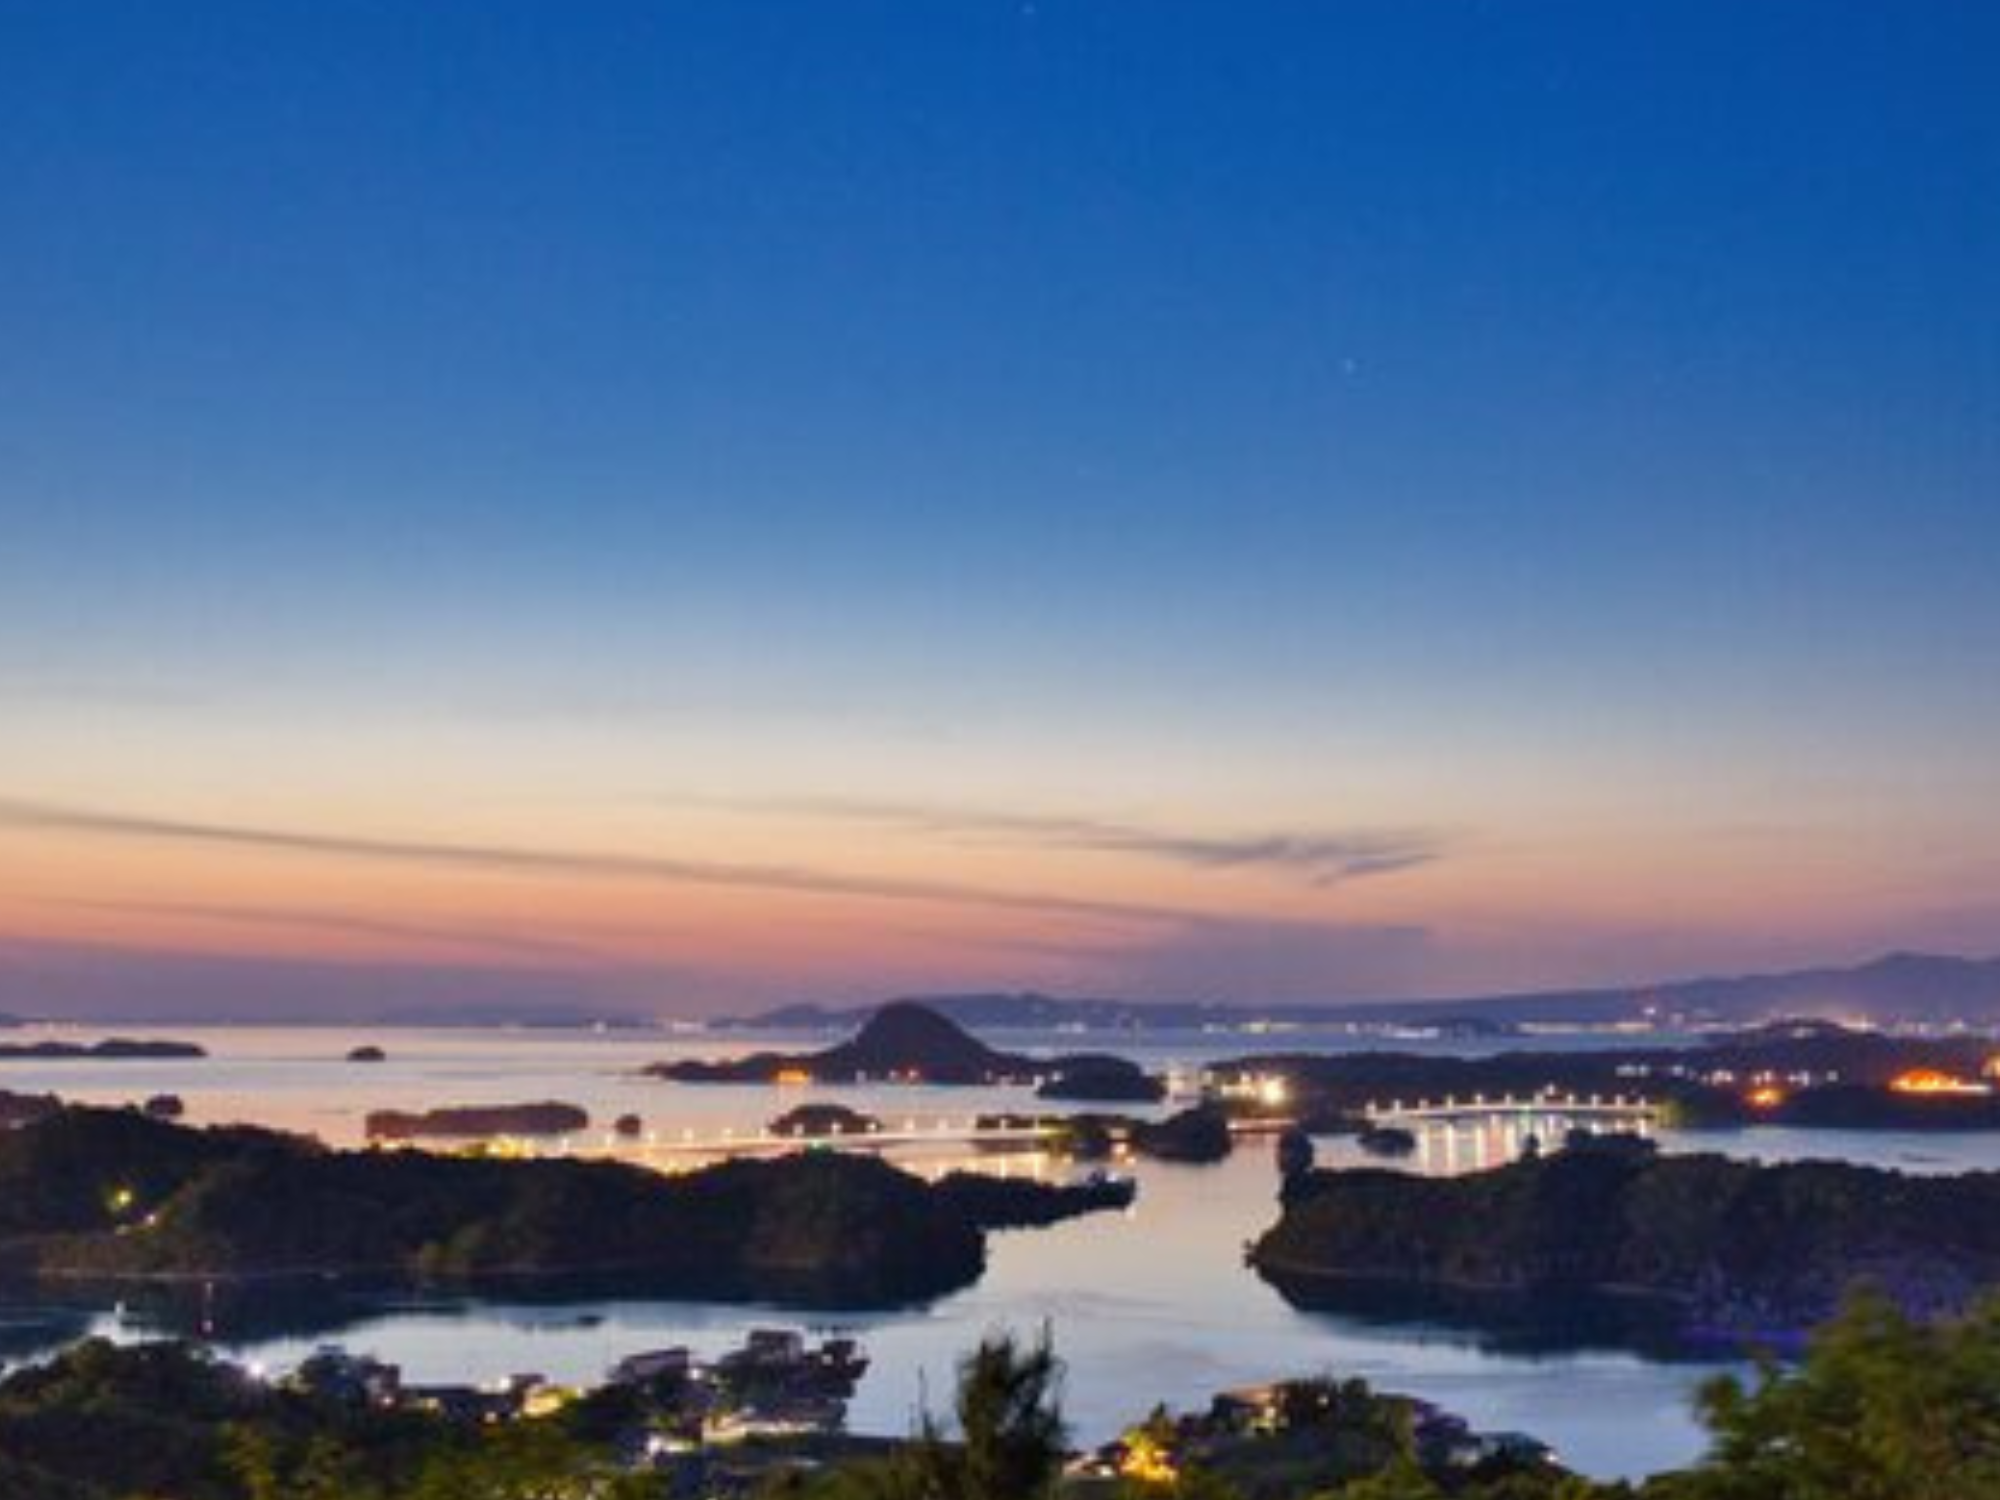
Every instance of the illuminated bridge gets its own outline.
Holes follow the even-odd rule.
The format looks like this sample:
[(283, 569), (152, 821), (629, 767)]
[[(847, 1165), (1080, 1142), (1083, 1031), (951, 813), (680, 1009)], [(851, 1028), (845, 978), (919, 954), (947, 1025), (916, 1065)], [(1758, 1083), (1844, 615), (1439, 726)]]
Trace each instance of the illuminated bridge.
[(1562, 1145), (1572, 1130), (1650, 1136), (1659, 1122), (1658, 1105), (1639, 1096), (1575, 1094), (1549, 1090), (1530, 1095), (1447, 1097), (1370, 1103), (1362, 1112), (1371, 1125), (1407, 1129), (1415, 1138), (1413, 1165), (1422, 1173), (1447, 1175), (1491, 1169), (1513, 1161), (1533, 1150), (1546, 1150)]
[(918, 1145), (1036, 1144), (1057, 1135), (1061, 1128), (1056, 1122), (982, 1122), (977, 1117), (947, 1116), (881, 1121), (878, 1128), (841, 1131), (779, 1133), (763, 1128), (722, 1127), (657, 1131), (638, 1138), (603, 1137), (601, 1148), (623, 1154), (748, 1154), (791, 1151), (806, 1147), (870, 1149)]
[[(970, 1115), (883, 1118), (874, 1128), (819, 1132), (774, 1132), (768, 1128), (719, 1125), (649, 1130), (634, 1137), (596, 1129), (559, 1138), (500, 1137), (488, 1143), (488, 1149), (505, 1156), (609, 1156), (641, 1163), (785, 1153), (805, 1149), (866, 1151), (912, 1147), (1033, 1148), (1046, 1145), (1067, 1128), (1061, 1118), (999, 1119)], [(1231, 1122), (1232, 1133), (1240, 1138), (1276, 1134), (1291, 1125), (1290, 1119), (1263, 1117)], [(1121, 1144), (1126, 1132), (1114, 1125), (1109, 1133)]]
[(1658, 1123), (1659, 1105), (1640, 1096), (1565, 1093), (1547, 1089), (1532, 1095), (1491, 1097), (1480, 1095), (1368, 1103), (1361, 1112), (1371, 1125), (1413, 1127), (1438, 1124), (1478, 1125), (1496, 1121), (1559, 1120), (1606, 1129), (1646, 1128)]

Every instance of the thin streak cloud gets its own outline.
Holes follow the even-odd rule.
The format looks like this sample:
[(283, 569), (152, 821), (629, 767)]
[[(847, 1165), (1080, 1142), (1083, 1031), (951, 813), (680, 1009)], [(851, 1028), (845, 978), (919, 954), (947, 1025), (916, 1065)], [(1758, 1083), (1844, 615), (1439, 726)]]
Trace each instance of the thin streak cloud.
[(782, 811), (971, 840), (986, 840), (1125, 855), (1206, 869), (1262, 869), (1294, 876), (1318, 887), (1393, 873), (1432, 863), (1445, 853), (1445, 840), (1436, 833), (1417, 830), (1368, 830), (1213, 834), (1161, 829), (1110, 820), (840, 799), (799, 799), (757, 805), (725, 804), (745, 810)]
[(1159, 923), (1181, 921), (1190, 914), (1169, 908), (917, 879), (842, 873), (792, 866), (732, 863), (678, 857), (339, 835), (303, 830), (174, 819), (32, 801), (0, 799), (0, 825), (93, 837), (219, 848), (233, 848), (496, 873), (642, 881), (1021, 910), (1126, 922)]
[(194, 919), (248, 929), (272, 929), (473, 949), (531, 960), (575, 962), (597, 959), (596, 951), (584, 945), (488, 928), (406, 922), (344, 912), (240, 906), (209, 903), (60, 899), (38, 903), (64, 909), (149, 918)]

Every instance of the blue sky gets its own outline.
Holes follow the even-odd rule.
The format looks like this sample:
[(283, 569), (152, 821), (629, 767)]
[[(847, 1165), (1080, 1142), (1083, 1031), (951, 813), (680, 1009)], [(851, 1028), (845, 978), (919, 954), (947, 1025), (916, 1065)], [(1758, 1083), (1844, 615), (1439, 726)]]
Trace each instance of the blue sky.
[[(148, 818), (726, 859), (768, 846), (825, 868), (1169, 902), (1196, 927), (1122, 969), (996, 956), (920, 914), (851, 914), (840, 953), (785, 969), (693, 946), (611, 956), (658, 978), (659, 1003), (924, 980), (1173, 985), (1174, 962), (1218, 992), (1421, 990), (1816, 957), (1900, 939), (2000, 949), (1991, 663), (2000, 647), (2000, 108), (1990, 84), (2000, 17), (1982, 3), (1024, 4), (75, 4), (0, 6), (0, 792), (17, 802)], [(1345, 892), (1172, 881), (1024, 828), (1101, 817), (1177, 839), (1420, 833), (1432, 860)], [(270, 935), (83, 925), (46, 907), (102, 885), (179, 881), (98, 845), (56, 877), (41, 846), (0, 857), (0, 931), (17, 942), (279, 964), (296, 956)], [(1391, 969), (1342, 967), (1342, 934), (1421, 933), (1421, 957)], [(312, 960), (486, 970), (491, 954), (348, 951)], [(1309, 939), (1289, 967), (1231, 969), (1275, 920)], [(963, 827), (1012, 819), (1006, 867), (968, 871)], [(412, 898), (343, 864), (339, 916)], [(326, 922), (327, 883), (306, 881), (295, 915)], [(831, 818), (893, 800), (925, 818)]]

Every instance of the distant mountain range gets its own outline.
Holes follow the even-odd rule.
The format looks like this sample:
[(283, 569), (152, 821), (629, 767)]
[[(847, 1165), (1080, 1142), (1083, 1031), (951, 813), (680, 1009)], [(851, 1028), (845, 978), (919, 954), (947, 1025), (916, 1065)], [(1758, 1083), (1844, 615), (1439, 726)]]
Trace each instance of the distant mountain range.
[[(1245, 1030), (1268, 1026), (1408, 1026), (1460, 1032), (1502, 1031), (1525, 1025), (1607, 1025), (1652, 1019), (1657, 1023), (1752, 1022), (1783, 1016), (1868, 1020), (1880, 1023), (2000, 1023), (2000, 960), (1897, 952), (1854, 967), (1673, 981), (1617, 987), (1406, 1001), (1258, 1006), (1209, 1002), (1153, 1002), (1098, 998), (1065, 998), (1036, 993), (972, 993), (906, 997), (973, 1029), (1082, 1030), (1101, 1031), (1218, 1029)], [(881, 1007), (877, 1004), (837, 1008), (807, 1002), (714, 1024), (724, 1027), (851, 1032)]]
[[(1053, 996), (1029, 991), (902, 995), (974, 1031), (1001, 1030), (1106, 1032), (1208, 1030), (1247, 1032), (1275, 1027), (1412, 1028), (1465, 1037), (1502, 1034), (1531, 1025), (1604, 1026), (1649, 1020), (1664, 1026), (1710, 1022), (1738, 1025), (1787, 1016), (1878, 1022), (2000, 1024), (2000, 958), (1979, 959), (1916, 953), (1893, 953), (1856, 966), (1686, 979), (1593, 988), (1413, 1000), (1269, 1004)], [(262, 1024), (343, 1022), (391, 1027), (451, 1027), (642, 1031), (684, 1024), (640, 1013), (561, 1004), (492, 1003), (382, 1007), (371, 1012), (266, 1018)], [(714, 1029), (778, 1030), (851, 1034), (891, 999), (856, 1005), (803, 1003), (707, 1023)], [(241, 1015), (191, 1011), (147, 1017), (147, 1024), (242, 1021)], [(12, 1014), (0, 1014), (0, 1032), (34, 1023)], [(131, 1024), (122, 1014), (101, 1014), (93, 1020)]]

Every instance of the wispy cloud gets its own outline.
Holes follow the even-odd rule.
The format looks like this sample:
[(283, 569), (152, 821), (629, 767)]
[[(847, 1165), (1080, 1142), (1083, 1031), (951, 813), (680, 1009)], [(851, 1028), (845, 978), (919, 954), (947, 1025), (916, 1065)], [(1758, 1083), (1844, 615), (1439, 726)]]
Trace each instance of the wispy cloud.
[(176, 949), (15, 939), (0, 935), (0, 1013), (127, 1022), (267, 1021), (282, 1018), (322, 1021), (389, 1018), (473, 1007), (485, 1012), (652, 1015), (674, 1007), (663, 1002), (674, 996), (732, 997), (728, 982), (707, 973), (668, 966), (620, 969), (588, 964), (571, 968), (415, 960), (362, 960), (263, 954), (221, 954)]
[(1179, 921), (1186, 914), (1170, 908), (925, 879), (839, 872), (800, 866), (738, 863), (673, 856), (335, 834), (311, 830), (178, 819), (28, 800), (0, 799), (0, 825), (98, 838), (249, 850), (505, 874), (644, 881), (1007, 909), (1131, 922)]
[(574, 962), (595, 960), (597, 953), (586, 945), (484, 926), (410, 922), (348, 912), (190, 902), (107, 900), (65, 898), (40, 900), (39, 904), (63, 909), (172, 920), (189, 919), (254, 930), (315, 932), (337, 937), (377, 939), (479, 951), (537, 961)]
[(1101, 993), (1245, 1003), (1333, 1003), (1394, 998), (1424, 991), (1439, 960), (1435, 934), (1425, 926), (1406, 924), (1324, 924), (1199, 916), (1122, 941), (1043, 945), (1049, 956), (1069, 959), (1080, 982)]
[(772, 810), (915, 831), (968, 841), (993, 841), (1127, 855), (1207, 869), (1259, 868), (1291, 875), (1318, 886), (1398, 872), (1433, 862), (1443, 855), (1446, 841), (1436, 832), (1416, 830), (1275, 831), (1212, 833), (1165, 829), (1115, 820), (841, 799), (796, 799), (777, 803), (723, 804), (746, 810)]

